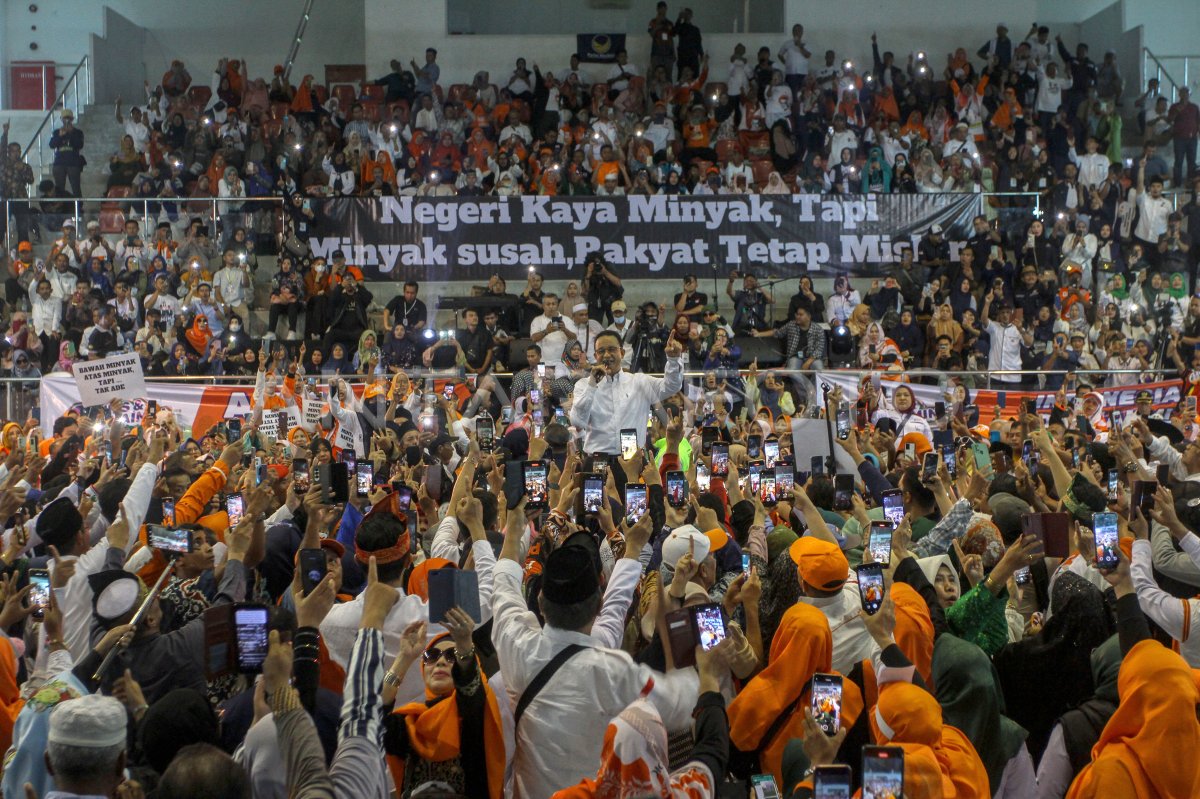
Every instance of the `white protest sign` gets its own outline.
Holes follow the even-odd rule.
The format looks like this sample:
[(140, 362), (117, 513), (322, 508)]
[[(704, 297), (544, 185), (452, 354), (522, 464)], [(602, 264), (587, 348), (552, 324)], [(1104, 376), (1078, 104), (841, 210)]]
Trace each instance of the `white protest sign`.
[(323, 403), (320, 398), (313, 396), (304, 397), (303, 427), (307, 430), (312, 431), (316, 429), (320, 424), (323, 408)]
[(124, 399), (138, 399), (146, 396), (146, 386), (140, 358), (137, 353), (125, 353), (94, 361), (82, 361), (74, 365), (73, 373), (82, 404), (86, 407), (103, 405), (115, 398)]

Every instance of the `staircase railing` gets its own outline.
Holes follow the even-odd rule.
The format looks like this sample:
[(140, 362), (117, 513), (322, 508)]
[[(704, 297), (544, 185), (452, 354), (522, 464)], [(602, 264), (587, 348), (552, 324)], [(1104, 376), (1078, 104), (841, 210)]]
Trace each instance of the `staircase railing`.
[(31, 152), (35, 159), (39, 176), (45, 175), (49, 141), (54, 129), (52, 122), (55, 114), (64, 109), (71, 109), (77, 118), (91, 100), (92, 89), (89, 56), (84, 55), (66, 80), (63, 88), (57, 96), (22, 154), (22, 159), (33, 165), (35, 162), (30, 160)]
[[(1143, 48), (1143, 77), (1147, 80), (1152, 77), (1158, 78), (1161, 94), (1166, 95), (1173, 104), (1178, 98), (1178, 89), (1186, 87), (1190, 88), (1193, 79), (1200, 69), (1200, 55), (1157, 55), (1148, 48)], [(1180, 80), (1175, 76), (1181, 76)]]

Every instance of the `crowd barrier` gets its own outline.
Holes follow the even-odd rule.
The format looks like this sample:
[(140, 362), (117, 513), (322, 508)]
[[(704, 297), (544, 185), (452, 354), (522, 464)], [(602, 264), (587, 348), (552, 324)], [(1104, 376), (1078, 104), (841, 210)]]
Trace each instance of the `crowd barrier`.
[[(1142, 390), (1151, 391), (1153, 411), (1169, 418), (1186, 391), (1182, 380), (1166, 378), (1165, 373), (1134, 372), (1129, 370), (988, 372), (917, 370), (893, 373), (862, 370), (800, 370), (772, 369), (759, 372), (761, 378), (768, 370), (782, 380), (798, 381), (813, 398), (821, 398), (826, 390), (841, 387), (846, 402), (856, 402), (861, 388), (870, 382), (887, 400), (899, 385), (908, 385), (914, 393), (917, 414), (933, 420), (937, 403), (977, 406), (981, 422), (1016, 415), (1024, 400), (1033, 400), (1039, 412), (1046, 416), (1059, 401), (1058, 391), (1035, 388), (1039, 375), (1073, 375), (1076, 385), (1090, 385), (1100, 400), (1089, 413), (1112, 413), (1117, 422), (1135, 410), (1137, 393)], [(195, 430), (204, 430), (223, 419), (248, 414), (252, 411), (253, 377), (153, 377), (146, 380), (148, 398), (174, 410), (182, 423)], [(37, 407), (43, 427), (49, 427), (55, 418), (80, 401), (74, 378), (66, 373), (51, 373), (37, 382), (4, 377), (6, 419), (23, 420)], [(409, 374), (414, 381), (429, 380), (429, 389), (440, 392), (447, 379), (460, 386), (458, 398), (467, 399), (476, 382), (455, 371), (413, 370)], [(699, 386), (705, 372), (684, 372), (685, 383), (698, 403), (704, 400)], [(375, 378), (365, 375), (347, 375), (343, 378), (360, 389)], [(1102, 386), (1113, 376), (1138, 381), (1128, 385)], [(727, 381), (734, 402), (743, 396), (736, 379)], [(981, 380), (983, 387), (965, 388), (964, 379)], [(503, 385), (511, 375), (498, 373), (494, 377)], [(293, 412), (297, 424), (304, 421), (301, 408)], [(1068, 391), (1068, 401), (1073, 404), (1075, 389)], [(1016, 378), (1022, 382), (1005, 383), (1007, 378)], [(748, 373), (740, 372), (736, 377), (744, 379)]]

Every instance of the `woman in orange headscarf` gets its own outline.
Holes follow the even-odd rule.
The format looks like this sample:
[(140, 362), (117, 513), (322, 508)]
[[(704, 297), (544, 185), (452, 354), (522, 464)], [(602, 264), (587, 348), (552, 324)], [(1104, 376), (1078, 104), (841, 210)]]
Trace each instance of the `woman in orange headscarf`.
[(15, 422), (10, 422), (5, 424), (0, 432), (0, 456), (6, 456), (19, 446), (21, 431), (21, 426)]
[(16, 653), (10, 640), (5, 636), (3, 641), (0, 641), (0, 745), (7, 751), (12, 742), (12, 736), (17, 717), (24, 706), (24, 701), (21, 697), (18, 681), (18, 665)]
[[(830, 672), (832, 661), (832, 636), (825, 615), (815, 607), (799, 603), (789, 608), (782, 618), (772, 640), (769, 665), (749, 681), (728, 708), (731, 743), (743, 753), (757, 753), (760, 767), (764, 773), (773, 773), (777, 784), (783, 785), (781, 770), (783, 750), (790, 739), (804, 737), (804, 710), (808, 707), (812, 674)], [(863, 708), (861, 694), (853, 682), (846, 680), (843, 687), (842, 726), (852, 727)]]
[(207, 318), (203, 313), (197, 313), (194, 318), (190, 327), (185, 331), (184, 336), (187, 343), (194, 352), (196, 357), (204, 357), (209, 342), (213, 337)]
[[(441, 623), (450, 631), (426, 643), (425, 622), (413, 623), (404, 631), (397, 656), (388, 674), (402, 677), (419, 658), (426, 689), (426, 701), (408, 704), (385, 716), (384, 746), (399, 796), (407, 796), (417, 786), (434, 779), (448, 784), (458, 795), (497, 799), (503, 794), (505, 750), (498, 704), (476, 658), (472, 638), (474, 620), (460, 608), (452, 608)], [(386, 677), (383, 693), (385, 708), (394, 701), (399, 681)]]
[(941, 799), (948, 796), (957, 799), (989, 799), (992, 795), (987, 771), (967, 736), (956, 728), (943, 724), (941, 708), (934, 696), (922, 688), (907, 682), (891, 682), (881, 687), (878, 704), (873, 708), (869, 719), (875, 744), (897, 746), (904, 750), (904, 799)]
[(1196, 673), (1181, 656), (1154, 640), (1141, 640), (1128, 651), (1121, 666), (1118, 679), (1119, 704), (1092, 751), (1092, 763), (1082, 770), (1071, 786), (1066, 799), (1178, 799), (1200, 796), (1200, 729), (1195, 712), (1200, 699)]

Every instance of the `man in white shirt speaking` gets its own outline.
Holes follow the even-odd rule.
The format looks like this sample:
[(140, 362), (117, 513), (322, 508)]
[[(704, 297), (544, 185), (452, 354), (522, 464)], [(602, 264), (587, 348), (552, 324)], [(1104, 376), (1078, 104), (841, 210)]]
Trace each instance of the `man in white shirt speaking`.
[(573, 424), (583, 432), (583, 451), (592, 454), (603, 453), (614, 456), (621, 452), (620, 429), (645, 430), (652, 404), (663, 400), (679, 391), (682, 385), (682, 344), (671, 334), (664, 348), (667, 359), (663, 378), (623, 370), (622, 362), (624, 351), (620, 337), (612, 331), (604, 331), (594, 339), (595, 364), (589, 377), (581, 379), (576, 383), (570, 416)]

